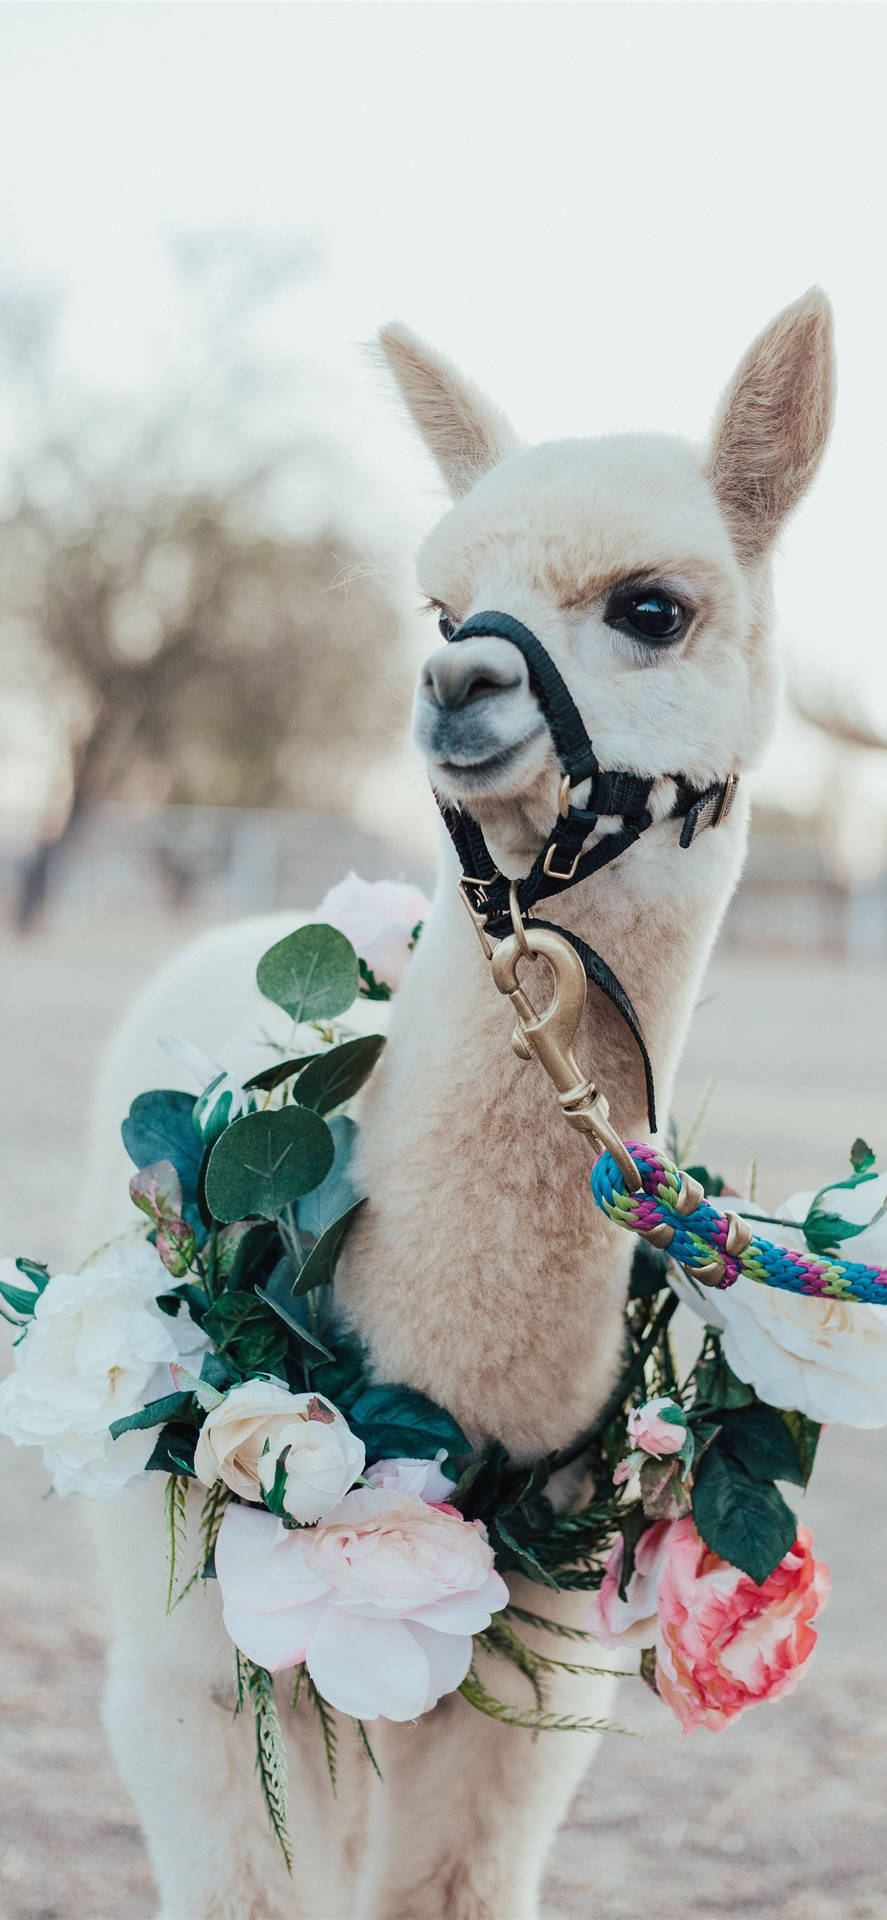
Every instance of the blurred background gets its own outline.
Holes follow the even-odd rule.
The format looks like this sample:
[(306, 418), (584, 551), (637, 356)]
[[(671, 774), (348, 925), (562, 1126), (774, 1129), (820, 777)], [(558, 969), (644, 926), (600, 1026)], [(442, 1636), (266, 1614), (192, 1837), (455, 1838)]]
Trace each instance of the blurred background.
[[(434, 812), (405, 738), (414, 667), (433, 636), (419, 613), (409, 556), (444, 504), (437, 480), (363, 346), (394, 316), (439, 343), (503, 405), (527, 439), (648, 427), (701, 437), (732, 367), (767, 318), (817, 280), (837, 309), (839, 420), (820, 480), (785, 537), (776, 584), (789, 700), (755, 790), (752, 848), (697, 1017), (678, 1092), (683, 1131), (701, 1113), (696, 1152), (740, 1187), (753, 1160), (770, 1203), (841, 1172), (850, 1140), (861, 1132), (886, 1157), (884, 980), (887, 957), (887, 663), (883, 580), (884, 327), (883, 9), (871, 5), (497, 4), (125, 4), (5, 4), (0, 11), (0, 163), (5, 185), (0, 274), (0, 1030), (4, 1246), (63, 1263), (96, 1054), (130, 993), (195, 927), (274, 906), (308, 907), (345, 871), (430, 878)], [(745, 1720), (716, 1750), (664, 1728), (662, 1710), (626, 1691), (621, 1717), (653, 1739), (614, 1742), (590, 1782), (554, 1862), (546, 1914), (617, 1919), (776, 1914), (784, 1920), (884, 1920), (883, 1853), (876, 1810), (887, 1785), (887, 1690), (875, 1600), (887, 1569), (881, 1435), (830, 1434), (809, 1506), (837, 1589), (815, 1669), (796, 1701)], [(4, 1920), (148, 1920), (154, 1896), (133, 1817), (106, 1759), (96, 1713), (103, 1631), (81, 1514), (57, 1502), (34, 1518), (40, 1471), (5, 1449), (6, 1549), (0, 1580), (3, 1709), (0, 1910)]]

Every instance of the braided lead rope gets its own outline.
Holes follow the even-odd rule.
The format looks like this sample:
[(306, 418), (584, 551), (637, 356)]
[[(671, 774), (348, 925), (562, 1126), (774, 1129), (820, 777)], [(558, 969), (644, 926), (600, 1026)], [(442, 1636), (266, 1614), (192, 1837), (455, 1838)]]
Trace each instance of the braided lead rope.
[(752, 1234), (743, 1252), (729, 1253), (726, 1246), (732, 1222), (706, 1198), (689, 1212), (678, 1212), (683, 1176), (673, 1163), (649, 1145), (628, 1141), (626, 1145), (641, 1177), (641, 1190), (629, 1194), (624, 1177), (611, 1153), (602, 1153), (591, 1170), (591, 1190), (596, 1203), (611, 1220), (640, 1234), (654, 1234), (676, 1262), (693, 1273), (717, 1260), (723, 1272), (713, 1283), (723, 1290), (742, 1276), (759, 1283), (798, 1294), (887, 1305), (887, 1269), (793, 1251)]

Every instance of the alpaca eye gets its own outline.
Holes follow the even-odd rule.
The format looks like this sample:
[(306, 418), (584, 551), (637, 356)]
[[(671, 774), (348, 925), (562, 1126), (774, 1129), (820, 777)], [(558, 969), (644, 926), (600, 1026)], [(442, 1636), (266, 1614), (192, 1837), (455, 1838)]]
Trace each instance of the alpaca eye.
[(440, 610), (438, 622), (440, 632), (445, 641), (450, 641), (457, 630), (457, 622), (453, 616), (444, 610)]
[(665, 644), (678, 638), (687, 624), (687, 609), (674, 597), (660, 590), (651, 590), (621, 597), (612, 603), (605, 615), (606, 623), (614, 629), (653, 644)]

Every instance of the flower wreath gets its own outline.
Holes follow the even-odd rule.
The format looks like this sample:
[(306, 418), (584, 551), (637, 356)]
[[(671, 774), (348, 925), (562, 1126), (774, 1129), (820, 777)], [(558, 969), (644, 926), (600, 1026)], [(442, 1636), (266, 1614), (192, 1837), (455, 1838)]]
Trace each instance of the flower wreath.
[[(513, 1727), (596, 1732), (604, 1723), (549, 1713), (544, 1688), (551, 1670), (602, 1671), (531, 1648), (525, 1627), (640, 1651), (640, 1672), (687, 1729), (719, 1729), (746, 1707), (790, 1691), (808, 1663), (829, 1580), (776, 1482), (807, 1486), (823, 1420), (870, 1426), (887, 1423), (887, 1328), (874, 1307), (774, 1293), (743, 1278), (726, 1294), (704, 1295), (661, 1250), (639, 1243), (632, 1268), (621, 1379), (593, 1426), (564, 1451), (518, 1466), (496, 1442), (477, 1455), (450, 1414), (413, 1389), (371, 1378), (359, 1339), (337, 1321), (330, 1283), (348, 1225), (362, 1202), (351, 1174), (357, 1127), (346, 1111), (385, 1043), (342, 1024), (357, 999), (390, 999), (427, 905), (411, 888), (349, 879), (326, 897), (327, 921), (302, 926), (260, 959), (258, 987), (294, 1021), (291, 1047), (243, 1086), (181, 1042), (176, 1050), (199, 1071), (201, 1093), (143, 1092), (122, 1125), (142, 1231), (101, 1249), (77, 1275), (54, 1274), (30, 1258), (3, 1263), (0, 1293), (16, 1328), (13, 1371), (0, 1389), (0, 1428), (17, 1444), (41, 1444), (56, 1490), (107, 1498), (150, 1471), (166, 1475), (169, 1611), (198, 1582), (218, 1579), (224, 1621), (235, 1647), (238, 1711), (249, 1699), (256, 1715), (259, 1776), (273, 1828), (288, 1861), (285, 1760), (270, 1675), (287, 1669), (311, 1696), (335, 1781), (335, 1708), (351, 1717), (373, 1766), (366, 1721), (414, 1719), (456, 1688), (473, 1707)], [(853, 1236), (859, 1255), (884, 1260), (887, 1180), (858, 1141), (847, 1180), (790, 1202), (771, 1223), (785, 1245), (822, 1252)], [(587, 1591), (586, 1628), (562, 1627), (513, 1601), (502, 1574), (516, 1570), (544, 1588)], [(537, 1704), (525, 1710), (492, 1696), (477, 1675), (475, 1646), (514, 1664), (532, 1682)], [(668, 1329), (681, 1299), (707, 1322), (696, 1363), (680, 1378)], [(560, 1512), (550, 1498), (552, 1475), (582, 1459), (595, 1491), (578, 1508)], [(187, 1488), (203, 1488), (198, 1544), (189, 1540)], [(708, 1193), (724, 1192), (720, 1179), (693, 1168)]]

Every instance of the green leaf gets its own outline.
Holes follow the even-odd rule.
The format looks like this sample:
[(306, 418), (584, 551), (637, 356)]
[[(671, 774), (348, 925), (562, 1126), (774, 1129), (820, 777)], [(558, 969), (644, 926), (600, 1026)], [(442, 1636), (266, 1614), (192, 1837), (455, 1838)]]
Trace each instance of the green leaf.
[(738, 1379), (725, 1359), (719, 1336), (712, 1334), (705, 1347), (692, 1376), (695, 1389), (695, 1406), (725, 1409), (749, 1405), (754, 1402), (755, 1396), (752, 1388)]
[(724, 1179), (701, 1164), (685, 1168), (686, 1173), (691, 1177), (696, 1179), (703, 1188), (705, 1195), (714, 1197), (722, 1195), (724, 1191)]
[(43, 1263), (36, 1262), (24, 1256), (18, 1256), (14, 1263), (17, 1270), (28, 1278), (36, 1289), (38, 1295), (43, 1292), (50, 1278), (48, 1267)]
[(166, 1219), (180, 1220), (183, 1201), (181, 1181), (173, 1163), (167, 1159), (162, 1159), (138, 1170), (132, 1177), (129, 1183), (130, 1196), (134, 1203), (151, 1221), (155, 1226)]
[(721, 1435), (718, 1443), (737, 1459), (754, 1478), (765, 1481), (785, 1480), (801, 1486), (805, 1484), (803, 1466), (795, 1440), (785, 1420), (776, 1408), (759, 1402), (748, 1407), (724, 1412), (721, 1417)]
[(359, 1208), (365, 1204), (363, 1200), (358, 1200), (324, 1232), (302, 1267), (293, 1291), (294, 1299), (303, 1296), (315, 1288), (326, 1285), (331, 1282), (344, 1239), (351, 1221)]
[(308, 1064), (320, 1056), (315, 1052), (309, 1052), (303, 1055), (280, 1061), (256, 1074), (244, 1083), (245, 1090), (273, 1091), (286, 1080), (296, 1077)]
[(352, 1180), (350, 1169), (359, 1131), (354, 1121), (343, 1115), (338, 1115), (327, 1121), (334, 1144), (334, 1160), (330, 1171), (319, 1185), (298, 1201), (297, 1220), (299, 1231), (319, 1238), (362, 1198)]
[(296, 1093), (299, 1103), (325, 1115), (352, 1098), (370, 1075), (385, 1044), (385, 1036), (369, 1035), (347, 1040), (314, 1058), (299, 1077)]
[(780, 1416), (788, 1428), (794, 1441), (800, 1464), (803, 1485), (807, 1486), (812, 1472), (818, 1444), (822, 1428), (820, 1424), (798, 1411), (782, 1411)]
[(287, 1475), (286, 1464), (291, 1448), (288, 1444), (282, 1450), (275, 1463), (274, 1481), (270, 1490), (263, 1490), (262, 1498), (265, 1505), (276, 1517), (284, 1520), (289, 1517), (284, 1504), (284, 1495), (286, 1491)]
[(133, 1430), (146, 1430), (171, 1420), (192, 1403), (191, 1391), (177, 1391), (152, 1402), (139, 1411), (112, 1423), (108, 1429), (113, 1440), (125, 1432)]
[(666, 1252), (639, 1240), (633, 1252), (629, 1290), (629, 1299), (653, 1297), (667, 1284), (668, 1256)]
[(40, 1296), (39, 1292), (17, 1287), (9, 1282), (0, 1282), (0, 1295), (13, 1310), (17, 1314), (26, 1318), (33, 1316), (35, 1307)]
[(704, 1543), (724, 1560), (746, 1573), (760, 1587), (795, 1543), (798, 1522), (774, 1484), (755, 1480), (731, 1454), (721, 1450), (717, 1443), (708, 1450), (699, 1463), (692, 1495), (693, 1518)]
[(220, 1226), (216, 1239), (215, 1262), (215, 1278), (233, 1289), (239, 1289), (253, 1266), (261, 1261), (270, 1244), (276, 1237), (273, 1229), (269, 1224), (243, 1220)]
[(857, 1138), (853, 1143), (850, 1150), (850, 1161), (855, 1173), (864, 1173), (874, 1168), (876, 1157), (874, 1152), (863, 1139)]
[(392, 997), (392, 990), (386, 983), (378, 981), (372, 971), (361, 957), (358, 961), (361, 985), (360, 992), (362, 998), (374, 1001), (389, 1001)]
[(296, 1335), (302, 1342), (309, 1346), (326, 1361), (335, 1364), (335, 1357), (313, 1332), (300, 1320), (294, 1307), (293, 1288), (299, 1272), (289, 1256), (285, 1256), (274, 1269), (264, 1289), (257, 1286), (255, 1290), (257, 1297), (271, 1308)]
[(256, 978), (261, 993), (289, 1014), (296, 1023), (332, 1018), (346, 1011), (357, 997), (360, 985), (358, 961), (351, 943), (337, 929), (322, 924), (303, 926), (273, 946), (259, 961)]
[(193, 1462), (198, 1432), (196, 1427), (186, 1427), (178, 1423), (171, 1423), (162, 1429), (154, 1449), (146, 1465), (146, 1471), (162, 1471), (168, 1474), (183, 1474), (194, 1478)]
[(466, 1454), (471, 1450), (468, 1440), (451, 1415), (422, 1394), (403, 1386), (380, 1383), (366, 1387), (349, 1409), (349, 1423), (364, 1441), (370, 1458), (392, 1457), (431, 1458), (442, 1447), (447, 1453)]
[(204, 1317), (204, 1328), (216, 1348), (231, 1353), (237, 1366), (245, 1373), (265, 1372), (274, 1373), (282, 1367), (289, 1345), (286, 1330), (270, 1305), (265, 1306), (255, 1293), (226, 1290)]
[(184, 1202), (196, 1203), (198, 1178), (204, 1150), (191, 1122), (196, 1098), (175, 1090), (152, 1090), (136, 1097), (121, 1128), (124, 1147), (138, 1169), (166, 1160), (172, 1163), (180, 1179)]
[(221, 1222), (232, 1222), (256, 1215), (273, 1220), (287, 1205), (319, 1184), (332, 1166), (334, 1150), (331, 1132), (320, 1116), (301, 1106), (288, 1106), (281, 1109), (243, 1116), (227, 1129), (213, 1147), (206, 1174), (206, 1198), (213, 1216)]
[(550, 1588), (557, 1590), (558, 1582), (542, 1564), (533, 1550), (527, 1543), (519, 1541), (512, 1532), (506, 1519), (500, 1513), (493, 1522), (492, 1530), (507, 1550), (509, 1557), (527, 1577)]
[(634, 1571), (637, 1547), (643, 1533), (647, 1530), (649, 1523), (641, 1505), (637, 1504), (626, 1509), (619, 1520), (619, 1528), (623, 1541), (623, 1552), (618, 1591), (618, 1597), (624, 1601), (627, 1596), (627, 1589)]

